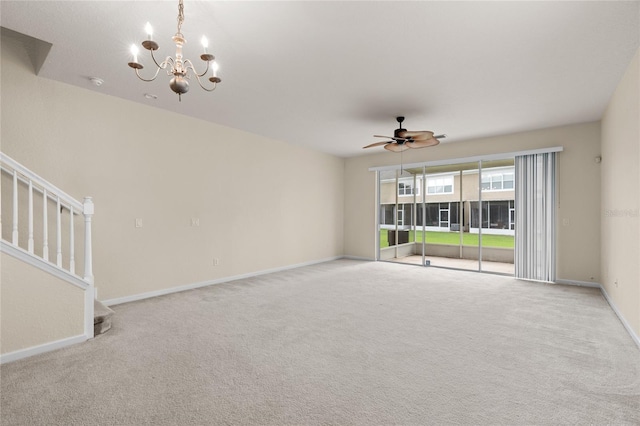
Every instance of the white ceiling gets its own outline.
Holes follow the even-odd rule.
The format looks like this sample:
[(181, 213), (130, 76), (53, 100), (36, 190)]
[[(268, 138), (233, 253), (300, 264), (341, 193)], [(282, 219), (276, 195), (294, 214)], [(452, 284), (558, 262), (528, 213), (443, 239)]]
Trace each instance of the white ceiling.
[[(201, 35), (206, 34), (220, 65), (221, 85), (212, 93), (202, 91), (192, 79), (190, 92), (181, 101), (168, 89), (168, 77), (161, 74), (153, 84), (139, 81), (126, 63), (130, 60), (129, 47), (145, 39), (144, 24), (151, 21), (162, 57), (176, 53), (170, 38), (176, 31), (177, 1), (1, 1), (1, 26), (54, 44), (39, 75), (63, 82), (341, 156), (363, 155), (382, 148), (361, 149), (374, 140), (372, 134), (391, 134), (397, 126), (394, 116), (405, 115), (408, 130), (430, 130), (448, 135), (447, 143), (475, 138), (600, 119), (612, 93), (639, 46), (640, 10), (638, 1), (511, 1), (507, 2), (291, 1), (207, 1), (185, 0), (183, 32), (188, 41), (184, 56), (199, 61)], [(152, 63), (141, 48), (140, 60), (150, 73)], [(92, 86), (88, 77), (101, 77), (106, 83), (99, 87)], [(144, 93), (157, 94), (158, 100), (145, 99)]]

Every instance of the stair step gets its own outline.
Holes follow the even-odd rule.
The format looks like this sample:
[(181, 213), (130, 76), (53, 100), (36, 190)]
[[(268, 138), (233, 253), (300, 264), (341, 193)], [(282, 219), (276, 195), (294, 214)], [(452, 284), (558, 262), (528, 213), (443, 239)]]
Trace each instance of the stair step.
[(94, 300), (94, 336), (105, 333), (107, 331), (111, 328), (111, 318), (115, 312), (97, 300)]

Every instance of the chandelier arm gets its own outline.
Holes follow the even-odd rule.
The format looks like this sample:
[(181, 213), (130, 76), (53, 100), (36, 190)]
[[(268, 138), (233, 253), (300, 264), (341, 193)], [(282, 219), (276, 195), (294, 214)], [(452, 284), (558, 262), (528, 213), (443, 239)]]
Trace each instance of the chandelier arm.
[[(175, 68), (175, 62), (173, 58), (169, 56), (165, 58), (165, 60), (160, 64), (159, 68), (166, 69), (168, 70), (167, 71), (167, 75), (171, 75), (174, 74)], [(167, 68), (170, 64), (170, 69), (167, 69)]]
[[(205, 87), (200, 79), (201, 75), (198, 75), (194, 70), (194, 76), (195, 76), (198, 83), (202, 89), (206, 91), (211, 92), (215, 90), (217, 86), (217, 83), (213, 82), (213, 87), (209, 89), (210, 88)], [(191, 69), (193, 70), (192, 66)]]
[(155, 73), (153, 77), (150, 79), (146, 79), (142, 77), (139, 73), (139, 71), (136, 67), (135, 72), (136, 74), (139, 79), (146, 82), (150, 82), (155, 80), (156, 79), (161, 68), (157, 68)]
[(201, 77), (205, 76), (209, 69), (209, 61), (206, 61), (207, 65), (206, 64), (206, 68), (202, 74), (198, 73), (194, 65), (191, 60), (187, 59), (184, 62), (185, 68), (186, 70), (190, 69), (197, 77)]
[(172, 57), (168, 55), (162, 63), (158, 63), (153, 53), (153, 50), (150, 50), (151, 54), (151, 56), (156, 66), (160, 69), (166, 69), (168, 65), (171, 65), (172, 69), (174, 66), (174, 61)]

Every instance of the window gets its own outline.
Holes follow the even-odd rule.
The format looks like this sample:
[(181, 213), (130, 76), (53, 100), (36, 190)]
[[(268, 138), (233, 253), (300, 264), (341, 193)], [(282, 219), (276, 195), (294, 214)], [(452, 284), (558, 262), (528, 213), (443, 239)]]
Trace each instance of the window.
[(453, 225), (459, 225), (459, 203), (455, 202), (450, 203), (425, 203), (424, 218), (423, 217), (423, 209), (419, 205), (417, 209), (417, 226), (427, 226), (434, 227), (449, 228)]
[(453, 176), (442, 176), (440, 177), (431, 177), (427, 179), (427, 194), (435, 195), (436, 194), (453, 194)]
[(513, 168), (505, 170), (499, 171), (483, 172), (482, 177), (482, 184), (481, 186), (483, 191), (489, 191), (512, 190), (514, 189), (514, 170)]
[(460, 215), (459, 208), (460, 206), (458, 202), (453, 202), (455, 203), (450, 203), (450, 228), (453, 230), (459, 230), (460, 225), (460, 221), (459, 219)]
[(380, 225), (396, 225), (396, 221), (394, 219), (394, 215), (398, 226), (407, 226), (412, 224), (413, 216), (413, 203), (406, 203), (404, 204), (399, 204), (397, 212), (395, 204), (384, 204), (380, 206)]
[(419, 181), (417, 178), (415, 182), (415, 188), (413, 179), (406, 179), (404, 180), (400, 180), (398, 184), (398, 195), (401, 196), (415, 195), (419, 195)]
[(407, 204), (399, 205), (399, 208), (402, 212), (402, 222), (397, 224), (400, 226), (407, 226), (412, 224), (413, 222), (413, 209), (414, 205), (410, 203), (405, 203)]
[(387, 225), (394, 225), (394, 215), (395, 205), (391, 204), (380, 205), (380, 224)]
[(423, 225), (428, 226), (439, 226), (439, 203), (426, 203), (424, 210), (424, 219), (423, 216), (423, 210), (420, 205), (417, 210), (418, 215), (418, 219), (417, 223), (419, 227)]
[[(503, 201), (482, 201), (482, 228), (487, 229), (509, 229), (513, 230), (515, 226), (514, 221), (515, 216), (514, 201), (512, 200), (507, 200)], [(479, 215), (478, 206), (478, 202), (471, 202), (471, 228), (478, 228)]]

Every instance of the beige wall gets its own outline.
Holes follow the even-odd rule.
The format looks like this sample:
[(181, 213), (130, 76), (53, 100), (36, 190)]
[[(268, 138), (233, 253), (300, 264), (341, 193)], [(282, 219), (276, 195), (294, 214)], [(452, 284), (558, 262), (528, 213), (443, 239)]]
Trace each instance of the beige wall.
[[(344, 160), (339, 158), (232, 129), (35, 76), (28, 57), (17, 42), (2, 38), (2, 151), (77, 198), (93, 195), (96, 211), (93, 230), (95, 283), (101, 300), (117, 298), (340, 256), (343, 252)], [(143, 219), (143, 228), (134, 228), (135, 218)], [(200, 227), (191, 227), (191, 218), (199, 218)], [(213, 258), (220, 258), (219, 266), (213, 266)], [(2, 268), (3, 288), (5, 273), (11, 273)]]
[(2, 272), (2, 283), (0, 289), (0, 351), (4, 354), (31, 347), (84, 334), (84, 292), (80, 289), (8, 255), (1, 252), (0, 257)]
[(640, 82), (639, 49), (611, 99), (602, 121), (602, 178), (601, 182), (602, 200), (601, 210), (602, 254), (602, 283), (612, 300), (637, 336), (640, 336), (640, 229), (639, 225), (640, 193), (640, 113), (639, 100)]
[[(600, 235), (599, 231), (600, 215), (600, 195), (599, 191), (600, 167), (593, 159), (600, 154), (600, 124), (595, 122), (533, 131), (455, 143), (444, 143), (435, 147), (404, 152), (404, 164), (430, 161), (461, 158), (557, 146), (563, 146), (565, 151), (559, 154), (558, 261), (558, 279), (588, 282), (600, 282)], [(345, 174), (345, 253), (350, 256), (373, 259), (375, 255), (375, 232), (376, 226), (375, 173), (367, 170), (371, 167), (399, 164), (399, 156), (382, 150), (377, 154), (347, 159)]]

